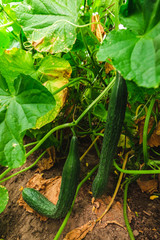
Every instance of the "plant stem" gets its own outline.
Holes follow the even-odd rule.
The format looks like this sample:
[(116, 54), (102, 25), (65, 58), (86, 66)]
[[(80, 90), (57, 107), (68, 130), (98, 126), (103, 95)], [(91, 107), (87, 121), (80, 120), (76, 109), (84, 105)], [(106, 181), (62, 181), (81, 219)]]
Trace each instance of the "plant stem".
[(60, 130), (61, 129), (67, 128), (71, 127), (69, 128), (76, 126), (94, 105), (107, 93), (108, 93), (108, 92), (113, 86), (115, 82), (115, 77), (111, 82), (97, 98), (91, 103), (79, 117), (76, 121), (69, 123), (67, 123), (57, 126), (49, 131), (38, 143), (38, 144), (26, 154), (26, 158), (32, 154), (34, 152), (46, 141), (48, 137), (56, 131)]
[(32, 142), (24, 145), (25, 149), (26, 148), (33, 145), (37, 144), (39, 141), (34, 141), (36, 142)]
[(128, 187), (130, 183), (130, 181), (128, 181), (125, 185), (124, 193), (124, 197), (123, 212), (125, 222), (129, 235), (129, 236), (131, 240), (135, 240), (132, 230), (130, 226), (127, 214), (127, 197)]
[(54, 238), (54, 240), (58, 240), (63, 230), (66, 225), (69, 218), (72, 212), (73, 207), (78, 193), (81, 187), (88, 179), (96, 170), (97, 170), (98, 166), (97, 164), (87, 175), (79, 184), (77, 188), (75, 196), (70, 209), (67, 214), (63, 222), (56, 235)]
[(59, 88), (55, 91), (53, 92), (53, 96), (54, 95), (61, 91), (67, 87), (71, 85), (76, 82), (81, 81), (79, 80), (84, 80), (89, 82), (91, 84), (90, 80), (86, 78), (82, 77), (77, 77), (79, 78), (76, 78), (68, 83), (64, 85), (60, 88)]
[[(93, 33), (89, 27), (87, 27), (87, 31), (88, 33), (96, 41), (96, 44), (99, 46), (100, 45), (100, 43), (97, 38)], [(79, 19), (79, 23), (84, 26), (85, 24), (82, 19)], [(95, 23), (90, 23), (90, 25)], [(98, 24), (97, 22), (95, 24)], [(100, 23), (99, 23), (100, 24)]]
[(7, 180), (8, 180), (13, 177), (28, 170), (37, 164), (37, 163), (46, 152), (45, 150), (37, 159), (34, 163), (27, 167), (17, 172), (2, 180), (0, 182), (1, 183)]
[[(96, 141), (98, 140), (100, 136), (97, 136), (92, 142), (91, 144), (82, 156), (80, 157), (80, 161), (84, 160), (83, 159), (90, 150), (91, 149), (94, 144), (95, 146)], [(97, 152), (98, 158), (100, 156), (99, 151)]]
[(0, 175), (0, 179), (4, 178), (5, 175), (9, 173), (12, 169), (13, 168), (8, 167), (10, 168), (8, 168)]
[(93, 70), (95, 77), (99, 72), (99, 68), (98, 70), (99, 67), (99, 65), (98, 67), (96, 63), (89, 48), (86, 40), (84, 36), (84, 34), (82, 30), (83, 29), (80, 29), (83, 42), (87, 50), (91, 60), (93, 68)]
[(67, 123), (57, 126), (49, 131), (38, 143), (35, 147), (30, 150), (26, 155), (26, 159), (28, 157), (34, 152), (46, 141), (48, 137), (56, 131), (58, 131), (58, 130), (66, 128), (75, 126), (75, 123), (73, 122), (69, 123)]
[(0, 25), (0, 30), (2, 28), (3, 30), (3, 28), (11, 26), (13, 23), (13, 21), (2, 25)]
[(89, 105), (79, 117), (75, 122), (75, 125), (77, 125), (88, 111), (98, 102), (99, 102), (102, 97), (107, 93), (108, 93), (108, 91), (112, 88), (115, 83), (115, 77), (110, 83), (98, 97)]
[(92, 70), (88, 68), (81, 66), (78, 65), (77, 68), (80, 68), (85, 70), (91, 74), (93, 79), (94, 79), (94, 74)]
[(153, 107), (155, 102), (155, 98), (152, 98), (147, 112), (144, 125), (143, 132), (143, 152), (144, 160), (145, 164), (148, 164), (148, 159), (149, 161), (148, 156), (147, 142), (148, 136), (147, 136), (148, 134), (148, 130), (149, 122), (151, 115)]
[(117, 170), (126, 174), (138, 175), (145, 174), (160, 174), (160, 170), (124, 170), (118, 166), (116, 162), (114, 160), (114, 166)]

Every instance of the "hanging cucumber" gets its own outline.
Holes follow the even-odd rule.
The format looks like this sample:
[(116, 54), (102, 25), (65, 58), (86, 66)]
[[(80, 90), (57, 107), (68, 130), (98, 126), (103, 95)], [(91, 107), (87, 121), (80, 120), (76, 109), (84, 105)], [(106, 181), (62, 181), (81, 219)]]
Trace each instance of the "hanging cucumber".
[(100, 158), (100, 162), (97, 175), (96, 176), (93, 182), (92, 187), (93, 196), (96, 197), (102, 195), (107, 186), (109, 175), (110, 170), (112, 166), (113, 160), (117, 146), (120, 136), (124, 119), (127, 101), (127, 88), (126, 83), (122, 76), (121, 76), (119, 72), (117, 72), (115, 84), (112, 89), (111, 96), (108, 109), (108, 113), (105, 128), (103, 141), (101, 153)]
[(40, 214), (50, 218), (60, 218), (64, 217), (70, 208), (75, 195), (79, 179), (80, 167), (80, 162), (78, 154), (78, 141), (76, 136), (73, 136), (71, 140), (69, 152), (67, 159), (64, 165), (62, 175), (62, 179), (60, 191), (59, 198), (56, 205), (55, 205), (51, 202), (37, 190), (30, 188), (25, 188), (22, 193), (22, 196), (25, 202), (32, 208), (37, 212)]

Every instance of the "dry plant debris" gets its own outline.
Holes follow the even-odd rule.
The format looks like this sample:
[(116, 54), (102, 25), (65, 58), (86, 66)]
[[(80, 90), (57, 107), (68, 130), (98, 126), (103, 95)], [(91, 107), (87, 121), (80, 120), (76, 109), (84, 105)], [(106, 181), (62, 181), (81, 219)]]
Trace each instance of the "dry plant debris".
[(85, 224), (79, 227), (74, 229), (68, 233), (66, 235), (63, 240), (79, 240), (84, 239), (84, 238), (87, 234), (87, 233), (92, 231), (96, 223), (95, 221), (90, 221)]
[[(93, 231), (94, 227), (96, 227), (96, 223), (99, 229), (104, 228), (108, 226), (110, 224), (115, 224), (125, 229), (125, 224), (123, 214), (123, 208), (120, 202), (115, 202), (112, 207), (109, 211), (102, 219), (100, 222), (96, 222), (96, 220), (92, 220), (83, 225), (78, 227), (67, 233), (63, 240), (79, 240), (84, 239), (84, 238), (88, 233)], [(96, 201), (92, 202), (93, 205), (92, 214), (94, 214), (97, 218), (100, 217), (107, 207), (111, 199), (111, 197), (110, 196), (106, 197), (103, 196), (101, 199), (96, 199)], [(131, 222), (133, 215), (130, 210), (128, 213), (129, 222), (130, 221)]]
[(158, 187), (158, 180), (156, 179), (148, 180), (144, 181), (144, 179), (142, 182), (139, 178), (137, 181), (137, 183), (143, 193), (144, 192), (151, 194), (154, 192), (156, 192)]
[(43, 158), (43, 159), (39, 161), (37, 165), (38, 165), (38, 169), (35, 171), (41, 173), (42, 171), (47, 170), (49, 170), (52, 166), (53, 168), (53, 166), (55, 162), (56, 156), (55, 152), (55, 148), (53, 146), (47, 149), (48, 156), (47, 158)]
[[(102, 42), (103, 38), (105, 34), (105, 32), (103, 26), (101, 24), (92, 24), (91, 26), (91, 30), (100, 42)], [(99, 15), (97, 14), (95, 15), (93, 15), (92, 18), (92, 23), (97, 22), (97, 23), (101, 20), (99, 20)]]

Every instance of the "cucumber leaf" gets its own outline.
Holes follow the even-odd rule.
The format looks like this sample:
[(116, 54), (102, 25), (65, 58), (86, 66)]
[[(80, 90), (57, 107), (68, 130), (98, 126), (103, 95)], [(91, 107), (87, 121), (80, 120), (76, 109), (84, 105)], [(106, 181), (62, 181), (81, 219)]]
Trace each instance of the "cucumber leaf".
[[(123, 24), (128, 29), (124, 30), (114, 31), (110, 32), (100, 48), (97, 56), (99, 61), (104, 61), (108, 58), (112, 59), (114, 67), (121, 72), (122, 76), (127, 80), (132, 80), (139, 86), (149, 88), (158, 88), (160, 84), (160, 18), (159, 12), (160, 8), (160, 0), (155, 2), (147, 0), (142, 1), (127, 1), (126, 5), (122, 5), (121, 10), (121, 20)], [(146, 10), (146, 4), (150, 2), (150, 6), (149, 10)]]
[(16, 168), (24, 164), (25, 160), (25, 152), (22, 141), (26, 130), (34, 127), (38, 118), (44, 115), (52, 109), (53, 109), (55, 105), (55, 101), (51, 93), (39, 82), (29, 76), (25, 75), (20, 75), (15, 79), (13, 84), (14, 92), (11, 93), (8, 87), (6, 80), (0, 75), (0, 164), (3, 166), (7, 166), (12, 168)]
[(38, 69), (37, 70), (37, 74), (40, 79), (43, 78), (43, 82), (47, 80), (51, 80), (56, 79), (60, 77), (69, 78), (71, 74), (72, 70), (71, 66), (70, 66), (69, 62), (62, 58), (55, 57), (51, 55), (46, 57), (42, 60), (42, 61)]
[[(36, 124), (36, 128), (40, 128), (47, 124), (48, 123), (54, 120), (62, 108), (65, 103), (67, 95), (68, 92), (66, 88), (64, 89), (58, 93), (54, 95), (54, 96), (56, 103), (55, 107), (43, 116), (38, 119)], [(44, 86), (52, 93), (64, 85), (68, 83), (68, 79), (67, 78), (59, 77), (58, 79), (54, 80), (50, 80), (44, 83)]]
[(10, 40), (10, 39), (7, 33), (5, 32), (7, 31), (1, 30), (0, 31), (0, 43), (1, 41), (0, 50), (0, 55), (2, 55), (5, 49), (9, 46)]
[(8, 192), (6, 188), (4, 186), (0, 185), (0, 212), (1, 214), (4, 210), (7, 204), (9, 199)]
[(0, 71), (3, 76), (6, 80), (9, 86), (10, 91), (14, 91), (13, 86), (13, 82), (16, 77), (20, 74), (23, 74), (33, 76), (35, 73), (34, 64), (31, 52), (27, 52), (21, 49), (14, 48), (11, 50), (5, 51), (1, 57), (0, 58)]
[(142, 1), (136, 0), (129, 0), (125, 3), (127, 4), (122, 5), (120, 11), (120, 19), (122, 24), (126, 27), (130, 29), (138, 34), (143, 34), (147, 32), (153, 28), (153, 27), (159, 23), (160, 19), (159, 13), (160, 11), (160, 2), (159, 0), (155, 1), (151, 0), (140, 0)]
[[(70, 66), (69, 62), (62, 58), (58, 58), (53, 56), (46, 56), (42, 61), (39, 68), (38, 67), (37, 73), (38, 77), (44, 82), (44, 85), (52, 94), (57, 90), (64, 85), (68, 83), (68, 78), (70, 77), (72, 70), (71, 66)], [(56, 99), (56, 104), (54, 108), (43, 116), (38, 119), (36, 124), (36, 128), (40, 128), (50, 122), (54, 120), (62, 108), (65, 102), (67, 95), (67, 90), (66, 88), (55, 95), (54, 94), (55, 101)]]
[[(5, 51), (0, 59), (0, 72), (5, 78), (7, 82), (8, 86), (10, 92), (14, 94), (14, 79), (20, 74), (30, 75), (31, 77), (44, 83), (48, 81), (55, 81), (55, 86), (53, 82), (51, 87), (53, 88), (49, 87), (49, 91), (54, 92), (57, 88), (62, 86), (67, 83), (72, 71), (72, 69), (68, 61), (62, 58), (55, 57), (51, 55), (43, 58), (38, 61), (38, 66), (34, 65), (34, 60), (31, 53), (21, 49), (15, 48), (9, 51)], [(65, 101), (66, 97), (66, 90), (60, 93), (55, 95), (56, 103), (47, 115), (42, 116), (36, 123), (36, 128), (39, 128), (52, 121), (53, 121), (61, 109)], [(49, 86), (47, 83), (45, 87)]]
[(100, 119), (101, 121), (106, 122), (108, 112), (107, 111), (105, 107), (102, 103), (98, 104), (97, 104), (93, 110), (93, 115), (94, 115)]
[(17, 18), (25, 33), (28, 39), (28, 40), (37, 51), (46, 51), (51, 53), (64, 52), (68, 52), (72, 47), (75, 41), (76, 37), (76, 26), (73, 24), (77, 24), (79, 8), (82, 0), (69, 0), (65, 1), (61, 0), (50, 0), (52, 1), (44, 0), (24, 0), (22, 4), (17, 7), (16, 12)]

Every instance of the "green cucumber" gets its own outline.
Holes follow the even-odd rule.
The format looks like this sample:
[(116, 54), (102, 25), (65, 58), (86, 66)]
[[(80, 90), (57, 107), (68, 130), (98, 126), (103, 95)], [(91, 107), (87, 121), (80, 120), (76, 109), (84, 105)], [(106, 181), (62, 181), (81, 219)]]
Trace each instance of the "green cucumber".
[(111, 94), (108, 110), (107, 120), (106, 122), (102, 147), (99, 166), (97, 174), (93, 182), (92, 187), (92, 192), (94, 197), (96, 197), (101, 196), (104, 192), (107, 186), (110, 170), (111, 169), (116, 150), (117, 146), (120, 136), (124, 119), (127, 101), (127, 88), (126, 83), (122, 76), (121, 76), (119, 72), (117, 72), (115, 84), (113, 87)]
[(60, 191), (59, 198), (56, 205), (55, 205), (51, 202), (44, 196), (38, 191), (32, 188), (25, 188), (22, 193), (22, 196), (25, 202), (32, 208), (41, 215), (51, 218), (55, 218), (55, 219), (64, 217), (66, 215), (72, 204), (75, 194), (79, 180), (80, 168), (80, 162), (78, 154), (78, 141), (76, 136), (73, 136), (71, 140), (69, 152), (67, 159), (64, 165), (62, 175), (62, 179)]

